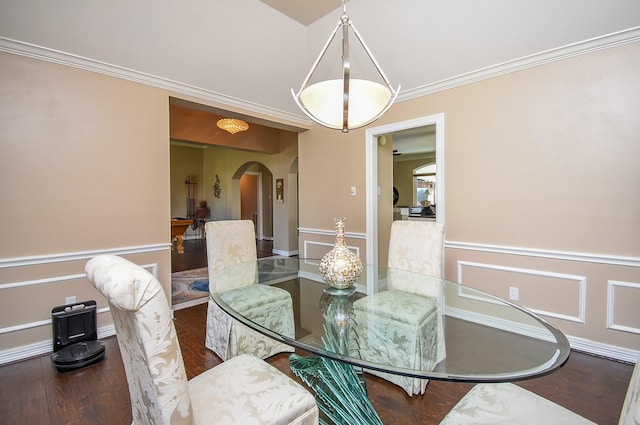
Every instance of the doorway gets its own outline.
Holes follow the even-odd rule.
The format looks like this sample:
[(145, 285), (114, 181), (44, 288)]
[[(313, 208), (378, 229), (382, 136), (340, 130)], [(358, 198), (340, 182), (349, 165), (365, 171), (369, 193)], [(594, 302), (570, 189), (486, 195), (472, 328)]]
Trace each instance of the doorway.
[(229, 193), (230, 198), (234, 198), (231, 202), (231, 218), (251, 220), (254, 222), (257, 240), (274, 240), (274, 233), (273, 196), (274, 190), (273, 183), (274, 177), (269, 167), (258, 161), (250, 161), (241, 165), (232, 176), (232, 184)]
[[(388, 172), (379, 172), (379, 150), (378, 137), (392, 133), (435, 124), (436, 154), (436, 198), (437, 212), (436, 221), (444, 224), (445, 212), (445, 184), (444, 117), (444, 113), (432, 115), (372, 128), (366, 129), (366, 258), (366, 263), (371, 264), (379, 264), (379, 249), (381, 245), (388, 246), (388, 231), (391, 226), (392, 214), (384, 215), (379, 215), (379, 197), (383, 196), (387, 198), (386, 193), (382, 193), (382, 187), (393, 187), (389, 182), (380, 179), (392, 179)], [(392, 199), (393, 194), (389, 193), (388, 199)]]
[(264, 237), (262, 227), (262, 174), (255, 172), (245, 172), (240, 179), (240, 191), (241, 211), (240, 218), (243, 220), (249, 220), (253, 221), (256, 235), (256, 239), (262, 240)]

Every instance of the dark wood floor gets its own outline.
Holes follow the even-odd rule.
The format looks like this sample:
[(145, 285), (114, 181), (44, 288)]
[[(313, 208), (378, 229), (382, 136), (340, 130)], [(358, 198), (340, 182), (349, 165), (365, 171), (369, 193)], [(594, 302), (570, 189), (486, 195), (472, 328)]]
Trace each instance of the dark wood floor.
[[(65, 374), (57, 374), (47, 355), (0, 367), (0, 423), (17, 425), (28, 424), (49, 425), (76, 424), (109, 425), (130, 424), (132, 419), (127, 383), (115, 336), (103, 339), (106, 346), (106, 359), (97, 365)], [(580, 353), (574, 352), (564, 367), (547, 376), (519, 383), (522, 386), (554, 401), (601, 425), (617, 424), (618, 419), (633, 366)], [(408, 397), (401, 389), (375, 377), (367, 375), (368, 394), (385, 425), (437, 424), (464, 394), (471, 388), (470, 384), (431, 381), (424, 396)], [(175, 311), (175, 323), (189, 379), (220, 363), (218, 357), (204, 347), (206, 304)], [(291, 377), (287, 354), (279, 354), (267, 360)]]
[[(49, 425), (78, 424), (107, 425), (130, 424), (132, 419), (127, 383), (116, 337), (102, 339), (106, 346), (106, 359), (99, 364), (62, 375), (55, 371), (48, 356), (42, 356), (6, 365), (0, 366), (0, 423), (17, 425), (28, 424)], [(601, 425), (617, 424), (633, 366), (576, 352), (573, 352), (567, 364), (559, 370), (544, 377), (518, 383), (522, 386), (560, 404)], [(385, 425), (438, 424), (446, 414), (470, 388), (470, 384), (431, 381), (424, 396), (409, 397), (401, 389), (378, 378), (367, 375), (368, 394)], [(204, 347), (206, 304), (175, 311), (175, 323), (188, 377), (191, 378), (220, 363), (219, 358)], [(201, 240), (189, 240), (184, 242), (185, 254), (172, 253), (172, 271), (206, 267), (206, 247)], [(293, 378), (289, 368), (287, 354), (279, 354), (266, 360)], [(258, 257), (273, 256), (270, 241), (258, 241)]]

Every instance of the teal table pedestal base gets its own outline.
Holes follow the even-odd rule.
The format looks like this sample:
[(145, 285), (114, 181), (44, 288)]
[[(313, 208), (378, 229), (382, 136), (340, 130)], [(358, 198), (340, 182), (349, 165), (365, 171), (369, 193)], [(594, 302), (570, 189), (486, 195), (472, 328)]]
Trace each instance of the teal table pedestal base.
[[(293, 353), (289, 358), (291, 371), (311, 388), (316, 393), (316, 401), (320, 410), (331, 420), (334, 425), (382, 425), (382, 422), (367, 396), (366, 390), (354, 367), (348, 364), (314, 355), (303, 357)], [(331, 425), (321, 419), (322, 425)]]

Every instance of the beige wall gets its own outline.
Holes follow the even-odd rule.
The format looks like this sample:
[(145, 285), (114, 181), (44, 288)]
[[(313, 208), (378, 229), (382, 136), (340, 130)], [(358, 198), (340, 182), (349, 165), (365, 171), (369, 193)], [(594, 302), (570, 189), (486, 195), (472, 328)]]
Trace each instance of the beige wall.
[[(50, 314), (52, 307), (65, 304), (65, 297), (75, 296), (78, 300), (97, 299), (99, 308), (105, 308), (105, 301), (87, 282), (83, 275), (85, 262), (96, 253), (111, 252), (125, 256), (156, 273), (165, 289), (169, 289), (170, 264), (168, 226), (170, 210), (169, 183), (168, 103), (166, 94), (149, 87), (72, 68), (0, 52), (0, 96), (3, 100), (0, 109), (0, 230), (3, 240), (0, 246), (0, 344), (4, 359), (30, 352), (23, 347), (29, 346), (33, 353), (52, 346), (40, 343), (51, 338)], [(100, 327), (105, 325), (104, 314), (99, 314)]]
[[(144, 85), (48, 62), (2, 53), (0, 57), (0, 92), (5, 100), (0, 108), (0, 226), (3, 242), (0, 246), (0, 363), (51, 351), (50, 315), (52, 307), (65, 304), (67, 297), (75, 296), (77, 300), (96, 299), (99, 309), (99, 337), (113, 332), (105, 301), (84, 278), (84, 263), (101, 252), (121, 255), (145, 267), (157, 276), (168, 295), (170, 290), (170, 240), (168, 225), (171, 215), (186, 215), (186, 196), (171, 200), (170, 192), (185, 192), (185, 174), (199, 174), (198, 196), (206, 198), (217, 219), (232, 218), (239, 205), (239, 196), (232, 196), (234, 182), (243, 171), (258, 161), (270, 169), (274, 178), (287, 177), (297, 156), (297, 135), (292, 132), (265, 130), (270, 138), (268, 145), (279, 153), (263, 153), (211, 147), (207, 150), (176, 147), (170, 150), (169, 92)], [(297, 254), (297, 237), (292, 238), (288, 214), (290, 206), (298, 204), (295, 196), (290, 196), (274, 207), (274, 225), (284, 229), (273, 246), (283, 253)], [(213, 184), (218, 172), (223, 186), (222, 200), (213, 199)], [(171, 155), (181, 159), (171, 164)]]
[[(640, 350), (640, 321), (635, 308), (640, 301), (640, 225), (639, 168), (640, 100), (640, 43), (633, 43), (463, 86), (394, 105), (376, 126), (439, 113), (445, 114), (446, 214), (446, 276), (505, 296), (507, 284), (521, 287), (521, 304), (541, 311), (571, 337), (574, 344), (595, 350), (610, 347), (608, 354)], [(6, 101), (0, 108), (0, 226), (3, 242), (0, 246), (0, 352), (4, 359), (46, 349), (51, 328), (45, 323), (53, 306), (63, 304), (65, 296), (96, 298), (103, 309), (104, 303), (82, 276), (84, 262), (97, 252), (116, 252), (156, 272), (168, 291), (170, 270), (169, 242), (166, 227), (171, 214), (168, 92), (82, 70), (8, 54), (0, 54), (0, 92)], [(203, 152), (205, 188), (212, 188), (215, 174), (220, 174), (224, 200), (209, 203), (216, 218), (229, 218), (239, 211), (239, 200), (230, 196), (239, 171), (257, 161), (268, 167), (276, 178), (292, 179), (291, 170), (298, 155), (300, 255), (319, 256), (334, 243), (333, 217), (346, 216), (347, 243), (366, 259), (365, 186), (365, 129), (344, 134), (315, 126), (298, 137), (278, 135), (281, 153), (251, 155), (236, 150), (211, 148)], [(292, 225), (290, 197), (274, 207), (274, 227)], [(100, 314), (100, 326), (108, 326), (108, 315)], [(274, 234), (292, 235), (274, 228)]]
[(206, 200), (208, 205), (211, 200), (207, 199), (206, 188), (204, 184), (203, 159), (203, 148), (199, 147), (190, 147), (171, 144), (170, 149), (170, 187), (171, 217), (187, 217), (187, 200), (190, 192), (189, 185), (185, 183), (188, 180), (196, 183), (194, 190), (196, 197), (196, 209), (200, 200)]
[[(640, 197), (637, 192), (640, 185), (640, 119), (640, 43), (633, 43), (536, 67), (395, 104), (373, 127), (440, 113), (445, 115), (446, 277), (508, 297), (508, 286), (520, 287), (520, 303), (540, 311), (571, 337), (575, 346), (596, 351), (609, 344), (626, 354), (640, 349), (640, 315), (628, 311), (630, 304), (640, 305)], [(301, 227), (325, 231), (326, 236), (301, 231), (301, 246), (326, 243), (332, 231), (332, 216), (347, 216), (347, 231), (363, 232), (366, 224), (364, 190), (355, 198), (348, 195), (351, 184), (363, 189), (365, 174), (365, 130), (355, 130), (347, 134), (316, 128), (300, 135)], [(359, 242), (356, 237), (347, 240), (351, 245)]]
[(295, 210), (297, 203), (295, 192), (284, 199), (284, 203), (274, 203), (272, 194), (276, 178), (287, 178), (289, 169), (297, 157), (297, 138), (295, 134), (286, 134), (280, 137), (280, 152), (276, 154), (271, 154), (230, 149), (221, 147), (211, 146), (204, 150), (204, 165), (205, 183), (208, 193), (212, 194), (216, 173), (219, 177), (222, 193), (220, 199), (214, 199), (209, 203), (212, 219), (219, 220), (240, 218), (240, 178), (245, 171), (253, 169), (260, 164), (268, 169), (269, 173), (264, 173), (265, 178), (270, 172), (271, 180), (263, 178), (263, 203), (266, 222), (264, 226), (265, 237), (273, 237), (273, 248), (274, 252), (286, 255), (297, 255), (297, 237), (289, 238), (292, 233), (297, 235), (295, 224)]

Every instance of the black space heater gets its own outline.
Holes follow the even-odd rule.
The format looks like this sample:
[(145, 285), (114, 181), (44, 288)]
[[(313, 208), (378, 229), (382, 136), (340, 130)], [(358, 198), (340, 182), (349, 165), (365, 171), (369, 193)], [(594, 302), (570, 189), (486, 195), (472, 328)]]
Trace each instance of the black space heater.
[(54, 365), (59, 372), (68, 372), (94, 364), (104, 360), (105, 350), (104, 344), (97, 340), (97, 309), (95, 300), (90, 300), (77, 303), (54, 307), (52, 311), (53, 343), (53, 351), (51, 358)]

